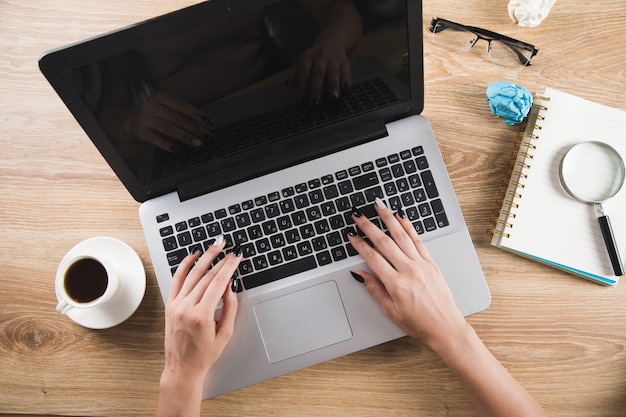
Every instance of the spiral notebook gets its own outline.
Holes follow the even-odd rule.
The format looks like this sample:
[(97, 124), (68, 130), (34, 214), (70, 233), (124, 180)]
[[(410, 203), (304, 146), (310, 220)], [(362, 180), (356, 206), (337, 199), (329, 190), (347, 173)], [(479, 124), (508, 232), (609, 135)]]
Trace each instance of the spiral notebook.
[[(618, 277), (614, 276), (593, 206), (576, 201), (567, 195), (560, 184), (558, 174), (560, 162), (567, 150), (578, 143), (588, 141), (602, 141), (613, 147), (626, 159), (626, 112), (586, 100), (548, 87), (543, 95), (535, 95), (533, 105), (513, 154), (513, 168), (494, 229), (491, 244), (500, 248), (602, 284), (613, 285), (618, 284)], [(626, 252), (626, 186), (604, 205), (610, 217), (622, 263)]]

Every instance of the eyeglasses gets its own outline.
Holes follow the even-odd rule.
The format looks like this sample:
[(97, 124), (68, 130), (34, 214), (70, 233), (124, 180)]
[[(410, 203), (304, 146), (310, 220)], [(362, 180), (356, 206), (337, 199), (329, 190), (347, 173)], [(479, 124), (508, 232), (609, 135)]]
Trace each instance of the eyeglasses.
[(433, 38), (437, 44), (441, 44), (454, 49), (466, 51), (470, 49), (481, 39), (487, 41), (487, 50), (490, 60), (498, 65), (507, 66), (515, 66), (520, 64), (526, 66), (531, 65), (530, 60), (538, 53), (538, 49), (532, 45), (494, 32), (480, 28), (458, 24), (444, 19), (434, 18), (431, 22), (430, 30), (433, 34)]

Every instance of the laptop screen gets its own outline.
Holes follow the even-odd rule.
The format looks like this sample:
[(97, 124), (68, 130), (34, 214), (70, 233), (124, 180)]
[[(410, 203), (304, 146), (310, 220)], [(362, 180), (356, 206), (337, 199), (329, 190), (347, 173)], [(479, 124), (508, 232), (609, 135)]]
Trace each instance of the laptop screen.
[(347, 0), (227, 1), (213, 0), (49, 53), (42, 58), (40, 66), (61, 97), (136, 200), (141, 201), (176, 190), (190, 197), (384, 135), (384, 123), (422, 110), (423, 90), (421, 9), (419, 2)]

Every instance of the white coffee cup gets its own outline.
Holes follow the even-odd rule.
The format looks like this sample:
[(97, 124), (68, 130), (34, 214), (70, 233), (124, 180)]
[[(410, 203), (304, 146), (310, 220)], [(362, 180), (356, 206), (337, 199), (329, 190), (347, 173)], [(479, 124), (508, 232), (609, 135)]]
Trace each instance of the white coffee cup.
[(119, 288), (119, 277), (116, 271), (107, 260), (96, 255), (78, 255), (65, 260), (58, 269), (55, 281), (56, 290), (60, 300), (56, 308), (58, 313), (67, 314), (72, 308), (87, 309), (102, 305), (113, 297)]

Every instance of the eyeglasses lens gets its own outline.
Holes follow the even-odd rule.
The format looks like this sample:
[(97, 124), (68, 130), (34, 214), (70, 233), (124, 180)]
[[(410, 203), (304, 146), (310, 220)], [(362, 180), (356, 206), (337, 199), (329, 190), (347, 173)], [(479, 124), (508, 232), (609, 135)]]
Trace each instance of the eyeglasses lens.
[(531, 51), (517, 47), (515, 45), (506, 43), (498, 40), (491, 40), (489, 48), (489, 56), (492, 62), (502, 66), (512, 67), (522, 65), (526, 65), (530, 60), (533, 51)]
[(477, 36), (471, 32), (453, 27), (445, 25), (441, 22), (437, 22), (434, 28), (433, 35), (433, 41), (437, 44), (454, 50), (465, 51), (469, 50), (475, 43), (477, 39)]

